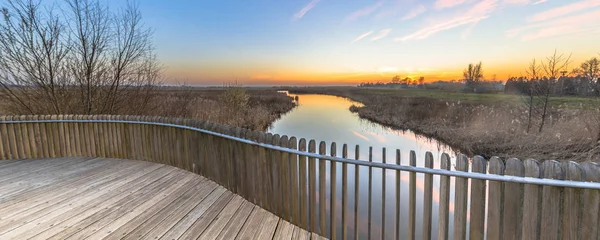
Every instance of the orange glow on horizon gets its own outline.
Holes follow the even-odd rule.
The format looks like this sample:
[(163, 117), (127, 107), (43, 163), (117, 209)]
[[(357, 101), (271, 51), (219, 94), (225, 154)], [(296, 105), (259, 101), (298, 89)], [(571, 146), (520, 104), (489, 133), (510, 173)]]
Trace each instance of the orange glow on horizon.
[[(336, 72), (311, 69), (299, 69), (276, 67), (271, 69), (251, 67), (245, 68), (228, 66), (219, 64), (210, 66), (199, 67), (185, 66), (168, 68), (166, 72), (170, 79), (166, 82), (182, 83), (200, 85), (211, 85), (226, 82), (236, 81), (245, 85), (356, 85), (365, 82), (390, 82), (393, 77), (397, 75), (403, 78), (407, 76), (414, 80), (424, 76), (426, 83), (441, 81), (462, 80), (462, 68), (435, 69), (427, 71), (413, 70), (409, 72), (403, 69), (385, 70)], [(485, 80), (505, 81), (511, 77), (526, 76), (528, 61), (517, 61), (494, 65), (483, 62)], [(574, 58), (572, 68), (579, 66), (588, 57)], [(461, 64), (466, 67), (469, 63)]]

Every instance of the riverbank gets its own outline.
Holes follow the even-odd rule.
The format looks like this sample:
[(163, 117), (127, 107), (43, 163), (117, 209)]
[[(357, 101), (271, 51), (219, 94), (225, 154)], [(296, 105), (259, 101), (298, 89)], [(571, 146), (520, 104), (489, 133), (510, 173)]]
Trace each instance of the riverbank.
[(216, 123), (245, 128), (260, 131), (266, 131), (273, 122), (278, 119), (284, 114), (292, 110), (296, 105), (292, 98), (283, 93), (278, 92), (274, 89), (262, 88), (251, 88), (235, 87), (223, 88), (181, 87), (165, 90), (159, 90), (160, 96), (153, 101), (157, 106), (153, 115), (157, 115), (173, 117), (182, 117), (208, 121)]
[[(143, 107), (129, 101), (114, 112), (102, 114), (159, 116), (170, 117), (179, 117), (202, 120), (260, 131), (266, 131), (272, 123), (286, 113), (292, 110), (296, 105), (292, 98), (271, 88), (253, 88), (231, 87), (220, 88), (196, 87), (187, 87), (158, 87), (150, 89)], [(21, 113), (20, 109), (11, 108), (0, 101), (0, 114), (12, 115), (28, 114), (30, 113)], [(62, 114), (82, 114), (77, 112), (65, 112)], [(40, 112), (39, 114), (51, 114), (53, 113)]]
[[(596, 160), (598, 156), (598, 148), (595, 140), (598, 132), (597, 113), (591, 110), (592, 99), (556, 98), (552, 100), (547, 122), (542, 131), (538, 133), (535, 127), (527, 134), (527, 109), (521, 97), (515, 95), (495, 94), (470, 94), (425, 90), (379, 89), (370, 89), (350, 87), (317, 87), (313, 88), (292, 88), (289, 92), (300, 94), (324, 94), (344, 97), (364, 104), (364, 106), (351, 106), (350, 110), (357, 113), (362, 118), (401, 130), (409, 129), (419, 134), (437, 139), (466, 154), (473, 155), (509, 157), (517, 157), (522, 159), (533, 158), (541, 160), (551, 159), (580, 161), (589, 159)], [(540, 122), (534, 121), (532, 125), (536, 126)]]

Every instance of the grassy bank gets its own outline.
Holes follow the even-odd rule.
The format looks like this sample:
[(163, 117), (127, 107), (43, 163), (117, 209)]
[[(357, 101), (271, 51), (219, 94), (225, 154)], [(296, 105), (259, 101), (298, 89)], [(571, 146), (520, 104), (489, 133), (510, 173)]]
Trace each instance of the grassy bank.
[[(147, 105), (143, 107), (129, 104), (112, 114), (129, 115), (141, 115), (190, 118), (241, 127), (259, 131), (264, 131), (283, 114), (291, 110), (296, 106), (292, 99), (284, 94), (268, 88), (242, 88), (238, 87), (224, 88), (180, 87), (160, 87), (152, 90), (148, 101), (143, 103)], [(19, 114), (19, 109), (13, 110), (0, 100), (0, 114)], [(65, 112), (65, 114), (82, 114), (80, 113), (71, 113)], [(54, 114), (42, 112), (38, 114)]]
[(157, 90), (157, 96), (152, 101), (153, 105), (151, 115), (156, 115), (174, 117), (182, 117), (202, 120), (261, 131), (267, 130), (269, 126), (283, 114), (291, 110), (296, 106), (292, 98), (287, 96), (272, 89), (260, 88), (202, 88), (198, 87), (190, 88), (181, 87), (179, 88), (168, 88)]
[(374, 89), (347, 87), (323, 87), (321, 88), (300, 88), (290, 89), (294, 93), (309, 93), (335, 95), (362, 102), (364, 107), (352, 106), (351, 110), (358, 113), (360, 117), (398, 129), (409, 129), (426, 136), (436, 138), (469, 155), (474, 155), (528, 158), (570, 160), (578, 161), (591, 159), (597, 161), (599, 151), (596, 139), (598, 132), (598, 114), (595, 110), (596, 100), (591, 98), (555, 97), (551, 99), (546, 123), (542, 131), (538, 132), (539, 119), (533, 119), (531, 131), (527, 132), (528, 110), (525, 97), (505, 94), (473, 94), (432, 90), (401, 89)]

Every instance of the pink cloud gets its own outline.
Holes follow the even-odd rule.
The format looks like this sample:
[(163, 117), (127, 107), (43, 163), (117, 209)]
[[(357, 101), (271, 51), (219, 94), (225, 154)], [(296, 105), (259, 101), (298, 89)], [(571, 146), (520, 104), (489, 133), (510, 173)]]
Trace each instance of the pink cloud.
[(355, 42), (359, 41), (364, 38), (372, 34), (373, 32), (374, 31), (370, 31), (365, 33), (364, 33), (359, 36), (354, 40), (351, 42)]
[(434, 4), (434, 7), (437, 9), (441, 9), (454, 7), (469, 2), (469, 0), (436, 0)]
[(313, 8), (315, 7), (320, 0), (311, 0), (306, 6), (296, 13), (294, 14), (293, 19), (298, 20), (300, 19)]
[(529, 18), (529, 21), (533, 22), (537, 22), (544, 21), (559, 17), (580, 11), (600, 6), (600, 0), (583, 0), (571, 4), (551, 9), (537, 14)]
[(419, 5), (410, 10), (402, 19), (403, 20), (408, 20), (416, 17), (424, 13), (426, 10), (425, 6), (421, 4), (419, 4)]
[(530, 3), (532, 1), (530, 0), (504, 0), (504, 3), (508, 4), (519, 5), (526, 5)]
[(392, 29), (391, 28), (389, 29), (384, 29), (379, 32), (379, 34), (372, 38), (371, 41), (375, 41), (381, 39), (385, 37), (390, 33), (391, 33)]
[(579, 34), (586, 33), (595, 34), (600, 27), (600, 10), (595, 11), (589, 12), (583, 14), (559, 18), (554, 20), (539, 22), (510, 30), (505, 33), (507, 33), (506, 37), (509, 38), (520, 36), (522, 40), (530, 40), (572, 34)]
[(379, 1), (373, 5), (363, 8), (351, 13), (346, 19), (348, 21), (352, 21), (364, 16), (367, 16), (371, 14), (377, 10), (383, 5), (383, 1)]
[(424, 39), (428, 37), (443, 31), (455, 28), (461, 26), (469, 24), (475, 24), (484, 19), (488, 18), (491, 14), (497, 7), (497, 0), (482, 0), (469, 9), (466, 13), (462, 13), (446, 21), (428, 26), (418, 31), (403, 37), (396, 38), (395, 40), (398, 41), (417, 40)]

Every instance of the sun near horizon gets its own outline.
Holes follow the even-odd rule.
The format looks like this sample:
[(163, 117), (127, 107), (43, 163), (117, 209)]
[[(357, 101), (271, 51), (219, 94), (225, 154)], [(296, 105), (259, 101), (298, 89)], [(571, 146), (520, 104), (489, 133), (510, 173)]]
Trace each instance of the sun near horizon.
[[(458, 80), (462, 78), (462, 71), (470, 63), (483, 62), (485, 79), (505, 80), (509, 77), (524, 75), (528, 62), (534, 58), (541, 59), (552, 54), (556, 48), (559, 53), (572, 54), (573, 67), (587, 59), (599, 56), (600, 48), (597, 41), (600, 37), (600, 0), (335, 0), (306, 0), (284, 1), (250, 0), (196, 1), (189, 0), (176, 2), (152, 0), (139, 2), (145, 24), (155, 30), (154, 41), (159, 60), (165, 65), (165, 81), (172, 84), (211, 85), (234, 81), (246, 85), (354, 85), (361, 82), (389, 81), (393, 76), (425, 77), (426, 82), (441, 80)], [(124, 1), (108, 0), (111, 7), (119, 7)]]

